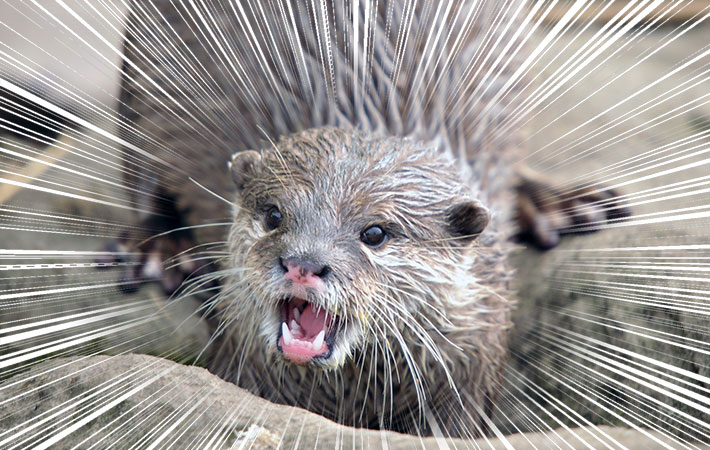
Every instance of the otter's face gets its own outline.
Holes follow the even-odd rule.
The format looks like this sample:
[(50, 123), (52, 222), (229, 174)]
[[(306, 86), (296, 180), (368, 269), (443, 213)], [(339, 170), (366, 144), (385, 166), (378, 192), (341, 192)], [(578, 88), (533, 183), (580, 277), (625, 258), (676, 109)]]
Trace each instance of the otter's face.
[[(439, 304), (462, 283), (457, 277), (468, 276), (464, 261), (472, 242), (488, 223), (488, 212), (480, 203), (468, 197), (450, 158), (414, 142), (397, 139), (372, 139), (335, 129), (328, 128), (310, 130), (281, 140), (277, 149), (236, 153), (230, 165), (238, 191), (236, 212), (230, 238), (234, 278), (227, 287), (229, 320), (258, 320), (261, 337), (244, 338), (264, 340), (265, 345), (292, 363), (330, 368), (338, 368), (368, 341), (388, 346), (399, 341), (404, 333), (427, 334)], [(241, 328), (246, 334), (255, 327), (245, 323)], [(258, 314), (239, 316), (239, 311), (248, 310)]]

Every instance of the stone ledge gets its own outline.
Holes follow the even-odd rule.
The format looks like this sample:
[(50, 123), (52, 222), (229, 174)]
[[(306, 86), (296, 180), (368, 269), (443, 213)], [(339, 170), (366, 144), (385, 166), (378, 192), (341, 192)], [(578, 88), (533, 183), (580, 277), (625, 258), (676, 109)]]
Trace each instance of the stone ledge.
[[(227, 448), (244, 443), (250, 448), (371, 448), (447, 448), (434, 438), (421, 438), (394, 433), (358, 429), (342, 426), (299, 408), (274, 404), (254, 396), (198, 367), (193, 367), (146, 355), (129, 354), (120, 356), (103, 356), (64, 358), (45, 361), (22, 373), (0, 383), (0, 447), (18, 443), (20, 447), (36, 447), (53, 443), (62, 448), (91, 446), (104, 447), (117, 443), (145, 447), (157, 441), (177, 448), (214, 445), (218, 448)], [(534, 433), (509, 436), (507, 440), (513, 448), (549, 447), (555, 444), (573, 448), (587, 448), (579, 439), (588, 440), (592, 446), (602, 445), (587, 429), (557, 430), (549, 435)], [(602, 426), (593, 433), (614, 447), (624, 446), (630, 449), (664, 448), (649, 436), (666, 443), (658, 434), (651, 433), (647, 436), (632, 430)], [(450, 447), (470, 447), (472, 442), (446, 441)], [(491, 439), (492, 448), (507, 448), (499, 439)], [(490, 448), (484, 441), (475, 443)]]

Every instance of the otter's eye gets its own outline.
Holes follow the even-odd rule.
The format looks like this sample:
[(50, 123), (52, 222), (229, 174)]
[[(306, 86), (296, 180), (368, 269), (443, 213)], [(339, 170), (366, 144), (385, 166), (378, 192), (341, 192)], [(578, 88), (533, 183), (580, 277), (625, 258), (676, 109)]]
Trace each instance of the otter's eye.
[(386, 232), (379, 226), (375, 225), (369, 227), (362, 231), (360, 237), (361, 241), (370, 247), (377, 248), (381, 246), (384, 242), (386, 238)]
[(277, 228), (281, 225), (283, 218), (281, 213), (279, 209), (275, 206), (271, 206), (266, 214), (265, 221), (266, 226), (267, 230), (273, 230)]

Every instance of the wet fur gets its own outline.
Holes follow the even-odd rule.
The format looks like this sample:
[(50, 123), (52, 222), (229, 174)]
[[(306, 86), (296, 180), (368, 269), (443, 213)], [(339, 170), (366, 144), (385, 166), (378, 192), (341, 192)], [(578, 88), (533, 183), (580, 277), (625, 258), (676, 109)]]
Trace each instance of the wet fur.
[[(476, 267), (482, 267), (501, 254), (471, 242), (477, 237), (452, 231), (451, 209), (460, 204), (475, 205), (450, 156), (436, 148), (397, 138), (375, 138), (335, 128), (319, 128), (282, 138), (275, 149), (263, 149), (258, 168), (249, 168), (240, 192), (229, 238), (231, 275), (217, 301), (226, 325), (222, 333), (229, 338), (213, 355), (209, 366), (219, 374), (276, 402), (301, 405), (343, 423), (413, 432), (431, 432), (421, 414), (420, 402), (438, 415), (437, 421), (450, 434), (476, 433), (481, 411), (490, 408), (497, 394), (504, 359), (510, 292), (496, 284), (497, 291), (479, 283)], [(330, 359), (319, 364), (325, 372), (313, 367), (306, 369), (282, 361), (275, 349), (280, 323), (276, 314), (278, 299), (289, 296), (278, 259), (298, 256), (330, 266), (333, 272), (323, 280), (328, 288), (324, 295), (312, 294), (309, 300), (346, 319), (351, 328), (337, 342)], [(358, 233), (372, 223), (386, 224), (390, 238), (380, 249), (369, 249), (360, 242)], [(264, 230), (264, 212), (275, 203), (285, 216), (283, 227), (272, 231)], [(458, 416), (470, 412), (476, 420)]]
[[(122, 136), (154, 156), (150, 162), (130, 149), (124, 149), (126, 180), (137, 206), (150, 213), (176, 210), (187, 226), (235, 220), (229, 235), (223, 226), (194, 229), (196, 243), (227, 242), (231, 252), (214, 276), (223, 278), (224, 288), (214, 304), (223, 320), (209, 362), (210, 370), (273, 401), (302, 406), (346, 424), (432, 434), (438, 426), (445, 435), (483, 434), (500, 387), (512, 299), (508, 256), (512, 250), (513, 182), (511, 162), (519, 153), (516, 134), (493, 135), (493, 125), (506, 119), (510, 95), (501, 96), (487, 108), (515, 65), (492, 68), (495, 55), (487, 57), (498, 38), (507, 43), (517, 27), (510, 20), (512, 9), (500, 8), (496, 2), (456, 2), (442, 31), (468, 29), (467, 34), (429, 46), (417, 33), (437, 29), (444, 21), (432, 2), (407, 10), (404, 2), (380, 2), (376, 15), (377, 38), (373, 41), (364, 93), (359, 90), (362, 75), (352, 70), (353, 51), (334, 31), (352, 33), (352, 19), (343, 10), (311, 12), (312, 2), (299, 3), (281, 19), (268, 7), (265, 16), (247, 8), (244, 19), (263, 32), (255, 34), (261, 49), (277, 47), (283, 60), (258, 53), (250, 36), (230, 9), (214, 9), (216, 27), (228, 41), (231, 55), (209, 46), (197, 30), (204, 25), (198, 15), (166, 2), (135, 1), (126, 39), (121, 96)], [(266, 313), (272, 293), (266, 275), (278, 250), (263, 242), (257, 214), (265, 201), (291, 201), (293, 209), (308, 203), (307, 192), (322, 194), (317, 204), (335, 207), (332, 218), (325, 210), (300, 212), (326, 228), (343, 216), (354, 222), (377, 197), (392, 193), (415, 202), (384, 202), (380, 210), (402, 224), (406, 238), (386, 248), (390, 258), (351, 258), (361, 250), (357, 241), (338, 246), (334, 240), (347, 237), (340, 229), (325, 234), (330, 247), (321, 251), (337, 261), (340, 273), (357, 273), (356, 278), (340, 280), (337, 309), (367, 314), (361, 343), (335, 372), (284, 364), (274, 355)], [(462, 196), (480, 202), (490, 210), (490, 223), (474, 242), (456, 242), (445, 212)], [(233, 152), (258, 148), (272, 170), (250, 180), (238, 196), (225, 165)], [(166, 37), (190, 50), (189, 59), (200, 63), (183, 78), (179, 77), (182, 61), (178, 56), (167, 57)], [(380, 290), (406, 311), (384, 305), (379, 320), (371, 306), (374, 281)], [(393, 185), (382, 184), (391, 168), (408, 167), (414, 178), (398, 177)], [(285, 21), (296, 26), (278, 37), (269, 36), (265, 24), (275, 27)], [(331, 38), (332, 47), (324, 50), (313, 29)], [(407, 41), (398, 42), (398, 31), (405, 26), (413, 33)], [(236, 208), (216, 199), (208, 190), (235, 201)], [(437, 198), (428, 203), (420, 198), (428, 191)], [(237, 67), (234, 61), (252, 61), (247, 67)], [(207, 189), (186, 181), (190, 175)], [(283, 150), (279, 158), (270, 141)], [(395, 271), (391, 261), (405, 264)], [(360, 25), (366, 11), (361, 4)], [(442, 53), (446, 59), (433, 64)], [(345, 192), (358, 181), (358, 188)]]

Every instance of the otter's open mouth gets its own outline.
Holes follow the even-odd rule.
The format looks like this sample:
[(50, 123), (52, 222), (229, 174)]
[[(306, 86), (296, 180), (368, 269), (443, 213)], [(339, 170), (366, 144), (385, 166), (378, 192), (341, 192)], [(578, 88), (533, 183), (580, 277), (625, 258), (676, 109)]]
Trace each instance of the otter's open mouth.
[(317, 358), (328, 358), (331, 354), (339, 318), (328, 313), (324, 308), (300, 298), (291, 298), (281, 301), (281, 325), (277, 342), (277, 346), (282, 353), (284, 357), (297, 364), (306, 364)]

